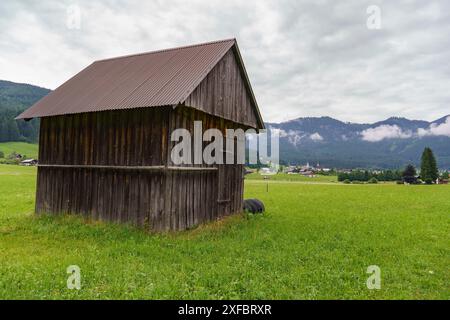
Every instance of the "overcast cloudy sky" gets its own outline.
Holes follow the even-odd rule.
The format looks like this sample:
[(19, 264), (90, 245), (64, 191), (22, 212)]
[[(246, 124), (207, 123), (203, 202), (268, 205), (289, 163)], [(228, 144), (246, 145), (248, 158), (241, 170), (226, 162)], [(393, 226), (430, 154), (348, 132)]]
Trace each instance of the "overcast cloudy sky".
[[(0, 8), (0, 79), (29, 83), (54, 89), (94, 60), (115, 56), (232, 37), (237, 38), (264, 120), (278, 122), (304, 116), (331, 116), (345, 121), (370, 122), (393, 116), (402, 116), (415, 119), (434, 120), (450, 113), (450, 1), (426, 1), (420, 0), (386, 1), (366, 0), (342, 1), (299, 0), (271, 1), (188, 1), (184, 0), (144, 1), (15, 1), (1, 0)], [(367, 19), (371, 16), (366, 10), (371, 4), (380, 7), (381, 29), (367, 28)], [(80, 25), (77, 24), (77, 7), (80, 11)]]

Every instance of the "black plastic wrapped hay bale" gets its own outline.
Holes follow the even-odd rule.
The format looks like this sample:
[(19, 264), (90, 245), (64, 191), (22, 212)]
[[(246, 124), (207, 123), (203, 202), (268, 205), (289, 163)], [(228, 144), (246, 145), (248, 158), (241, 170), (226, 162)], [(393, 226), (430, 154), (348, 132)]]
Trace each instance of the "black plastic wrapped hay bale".
[(256, 199), (247, 199), (245, 200), (244, 201), (244, 211), (249, 212), (254, 214), (257, 213), (263, 213), (265, 210), (264, 204), (260, 200)]

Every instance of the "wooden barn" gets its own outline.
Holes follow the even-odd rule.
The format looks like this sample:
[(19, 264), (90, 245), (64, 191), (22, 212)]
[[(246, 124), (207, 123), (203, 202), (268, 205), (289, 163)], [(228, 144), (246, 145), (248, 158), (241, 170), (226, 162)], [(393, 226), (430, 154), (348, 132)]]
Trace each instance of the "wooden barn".
[(91, 219), (131, 223), (154, 231), (187, 229), (198, 224), (243, 211), (243, 179), (244, 169), (242, 164), (218, 164), (174, 165), (169, 152), (175, 143), (170, 140), (170, 133), (177, 128), (184, 128), (192, 132), (195, 120), (202, 121), (203, 130), (215, 127), (225, 133), (225, 128), (262, 129), (264, 125), (235, 39), (208, 43), (95, 61), (16, 118), (21, 119), (40, 118), (39, 157), (36, 202), (36, 212), (56, 214), (67, 213), (81, 214)]

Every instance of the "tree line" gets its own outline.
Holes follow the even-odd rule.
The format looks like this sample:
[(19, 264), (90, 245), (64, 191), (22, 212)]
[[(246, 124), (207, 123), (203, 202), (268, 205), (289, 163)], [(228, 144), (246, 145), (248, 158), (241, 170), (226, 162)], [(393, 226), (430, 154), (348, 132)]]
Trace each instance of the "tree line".
[(0, 142), (14, 141), (33, 142), (37, 142), (39, 131), (39, 119), (34, 119), (30, 121), (16, 121), (15, 117), (21, 113), (47, 94), (51, 91), (50, 90), (26, 84), (21, 84), (0, 80)]
[(436, 159), (431, 148), (426, 147), (423, 152), (421, 158), (420, 174), (418, 174), (414, 165), (410, 164), (407, 165), (404, 170), (388, 170), (379, 172), (364, 170), (356, 170), (349, 172), (342, 172), (338, 174), (338, 181), (345, 182), (367, 182), (388, 181), (397, 181), (402, 183), (417, 184), (422, 183), (431, 184), (437, 181), (438, 178), (445, 179), (449, 179), (449, 173), (446, 171), (440, 176)]
[(366, 182), (372, 179), (376, 179), (378, 181), (397, 181), (402, 179), (402, 170), (387, 170), (379, 172), (375, 171), (363, 170), (354, 170), (350, 172), (342, 172), (338, 173), (338, 181), (342, 182), (347, 180), (351, 182), (355, 181)]
[(0, 142), (17, 141), (30, 142), (32, 143), (37, 142), (38, 138), (39, 128), (39, 123), (38, 119), (34, 119), (30, 121), (16, 121), (14, 118), (23, 111), (23, 108), (13, 107), (7, 108), (0, 108)]

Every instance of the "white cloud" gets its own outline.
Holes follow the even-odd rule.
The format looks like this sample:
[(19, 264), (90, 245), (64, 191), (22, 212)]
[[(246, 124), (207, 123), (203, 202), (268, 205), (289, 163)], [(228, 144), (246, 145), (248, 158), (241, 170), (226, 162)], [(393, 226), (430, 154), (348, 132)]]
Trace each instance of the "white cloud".
[(291, 130), (288, 137), (288, 141), (295, 146), (296, 146), (301, 143), (301, 142), (305, 137), (307, 135), (301, 134), (297, 134), (296, 132), (292, 131)]
[(288, 135), (288, 134), (285, 130), (277, 128), (275, 128), (271, 126), (270, 129), (273, 135), (274, 134), (279, 134), (277, 135), (281, 138), (289, 136)]
[(309, 136), (311, 140), (316, 141), (323, 141), (324, 139), (320, 134), (316, 132), (317, 133), (314, 133)]
[(301, 131), (293, 130), (289, 130), (287, 131), (282, 129), (271, 127), (270, 126), (270, 130), (275, 133), (279, 133), (279, 138), (287, 138), (290, 143), (296, 146), (297, 145), (308, 135), (302, 133)]
[(394, 139), (392, 138), (402, 139), (409, 138), (413, 136), (412, 132), (408, 131), (403, 131), (399, 126), (395, 125), (381, 125), (374, 128), (370, 128), (365, 130), (361, 132), (362, 140), (372, 142), (376, 142), (381, 141), (385, 139)]
[(419, 137), (428, 136), (446, 136), (450, 137), (450, 116), (448, 117), (447, 117), (445, 122), (441, 124), (434, 124), (436, 123), (431, 124), (429, 128), (425, 129), (419, 128), (417, 133)]
[(287, 138), (288, 142), (295, 146), (296, 146), (301, 143), (301, 141), (308, 135), (301, 132), (302, 131), (293, 130), (289, 130), (287, 131), (279, 128), (275, 128), (272, 126), (270, 126), (270, 130), (274, 133), (278, 133), (279, 134), (279, 138)]

